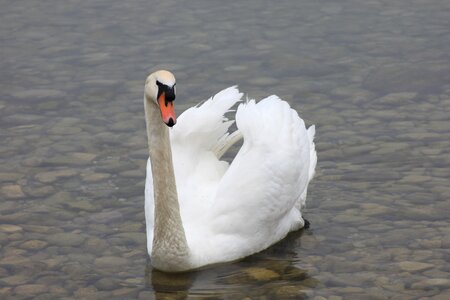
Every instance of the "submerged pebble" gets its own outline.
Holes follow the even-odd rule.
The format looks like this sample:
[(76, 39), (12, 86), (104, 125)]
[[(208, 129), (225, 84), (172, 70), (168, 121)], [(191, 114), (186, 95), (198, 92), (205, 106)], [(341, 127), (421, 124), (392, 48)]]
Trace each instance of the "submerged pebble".
[(20, 296), (28, 296), (28, 297), (37, 295), (48, 291), (48, 287), (44, 285), (38, 284), (27, 284), (25, 285), (21, 285), (17, 286), (14, 290), (14, 293)]
[(448, 278), (430, 278), (432, 279), (427, 279), (414, 283), (410, 286), (414, 289), (431, 289), (435, 288), (446, 289), (450, 288), (450, 279)]
[(302, 299), (306, 297), (306, 293), (304, 291), (301, 286), (287, 285), (286, 286), (282, 286), (278, 288), (273, 291), (272, 296), (275, 299)]
[(71, 177), (77, 174), (77, 172), (73, 170), (69, 169), (64, 169), (66, 170), (57, 170), (55, 171), (38, 173), (36, 176), (36, 179), (41, 182), (46, 183), (50, 183), (54, 182), (59, 179), (64, 178)]
[(258, 281), (267, 281), (279, 278), (281, 276), (280, 275), (273, 271), (268, 269), (263, 268), (259, 268), (254, 267), (254, 268), (243, 269), (243, 273), (248, 275), (250, 279)]
[(405, 261), (398, 263), (399, 266), (402, 270), (410, 272), (422, 271), (428, 269), (432, 268), (435, 266), (433, 264), (425, 263), (410, 261)]
[(19, 226), (10, 224), (1, 224), (0, 227), (0, 232), (9, 233), (19, 232), (23, 230), (23, 228)]
[(54, 245), (61, 246), (78, 246), (82, 244), (84, 242), (85, 238), (84, 236), (77, 233), (56, 233), (56, 234), (49, 236), (48, 239), (49, 243)]
[(25, 197), (25, 195), (20, 185), (6, 185), (2, 187), (1, 188), (1, 195), (2, 193), (4, 197), (9, 198), (21, 198)]
[(21, 245), (21, 248), (29, 250), (39, 250), (45, 248), (48, 244), (47, 242), (39, 240), (28, 240)]
[(100, 268), (109, 268), (118, 270), (123, 267), (127, 265), (127, 260), (123, 258), (119, 257), (111, 256), (107, 256), (103, 257), (100, 257), (96, 259), (95, 260), (95, 265)]
[[(0, 150), (0, 299), (184, 299), (188, 298), (235, 299), (450, 299), (447, 254), (450, 245), (449, 220), (449, 158), (450, 68), (448, 64), (448, 1), (348, 1), (337, 3), (329, 1), (235, 2), (226, 8), (196, 0), (184, 4), (183, 9), (170, 0), (148, 9), (144, 3), (137, 9), (136, 2), (100, 1), (94, 3), (12, 2), (0, 10), (2, 26), (2, 50), (0, 90), (1, 137)], [(142, 101), (144, 77), (153, 67), (174, 70), (178, 80), (176, 107), (177, 114), (223, 88), (238, 83), (245, 97), (259, 99), (274, 93), (285, 99), (300, 113), (307, 125), (316, 124), (316, 148), (318, 152), (316, 175), (308, 189), (308, 201), (302, 215), (312, 223), (311, 228), (291, 234), (279, 243), (244, 260), (181, 274), (165, 274), (151, 269), (146, 247), (144, 208), (144, 178), (148, 154)], [(238, 151), (236, 146), (226, 157), (231, 158)]]

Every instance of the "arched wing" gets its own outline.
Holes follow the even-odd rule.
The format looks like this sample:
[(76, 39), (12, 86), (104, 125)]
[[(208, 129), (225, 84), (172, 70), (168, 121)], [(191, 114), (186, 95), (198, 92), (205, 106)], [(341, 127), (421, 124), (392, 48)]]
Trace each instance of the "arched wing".
[(170, 131), (173, 161), (179, 199), (183, 221), (188, 222), (192, 219), (197, 219), (199, 213), (212, 201), (219, 182), (228, 167), (228, 163), (220, 160), (217, 153), (229, 135), (228, 130), (234, 121), (227, 119), (224, 115), (240, 100), (242, 96), (237, 87), (233, 86), (218, 93), (200, 105), (188, 109), (179, 116), (177, 123)]
[(302, 227), (303, 223), (300, 211), (295, 207), (306, 188), (310, 178), (310, 151), (312, 144), (303, 121), (289, 105), (275, 96), (271, 96), (256, 104), (253, 100), (239, 106), (236, 116), (237, 127), (243, 134), (244, 142), (242, 147), (221, 180), (208, 216), (208, 227), (211, 237), (216, 240), (210, 242), (212, 248), (216, 245), (229, 248), (227, 252), (232, 258), (234, 250), (247, 255), (263, 249), (284, 237), (290, 230)]

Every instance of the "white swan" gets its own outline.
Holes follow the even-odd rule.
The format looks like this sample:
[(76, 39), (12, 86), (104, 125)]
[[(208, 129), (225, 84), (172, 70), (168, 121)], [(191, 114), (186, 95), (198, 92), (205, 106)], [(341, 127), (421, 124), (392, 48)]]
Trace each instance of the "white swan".
[[(223, 115), (243, 97), (236, 87), (231, 87), (220, 92), (199, 106), (189, 108), (178, 119), (177, 125), (170, 129), (177, 121), (173, 109), (175, 94), (175, 79), (172, 73), (161, 70), (149, 75), (146, 81), (144, 101), (149, 151), (145, 192), (145, 209), (148, 251), (153, 266), (163, 271), (174, 272), (189, 270), (212, 264), (236, 260), (260, 251), (279, 241), (291, 231), (302, 228), (305, 223), (300, 210), (305, 204), (308, 183), (312, 179), (317, 159), (313, 139), (315, 132), (314, 126), (306, 129), (303, 121), (289, 105), (273, 95), (257, 103), (253, 100), (240, 104), (235, 117), (238, 130), (231, 134), (226, 133), (233, 121), (228, 121)], [(245, 141), (231, 164), (220, 160), (221, 155), (242, 136)]]

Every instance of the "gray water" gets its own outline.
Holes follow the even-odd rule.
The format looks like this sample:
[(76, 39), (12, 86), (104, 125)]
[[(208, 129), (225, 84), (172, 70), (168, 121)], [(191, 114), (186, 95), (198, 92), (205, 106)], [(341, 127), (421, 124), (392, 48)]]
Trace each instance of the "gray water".
[[(25, 1), (2, 1), (0, 13), (0, 299), (316, 299), (450, 299), (450, 181), (450, 2), (446, 0), (236, 1), (105, 1)], [(236, 84), (251, 98), (258, 99), (276, 93), (297, 109), (308, 125), (317, 124), (318, 173), (310, 186), (305, 216), (312, 224), (310, 229), (296, 232), (267, 250), (240, 261), (180, 275), (166, 275), (151, 269), (146, 251), (143, 193), (147, 152), (142, 98), (144, 81), (148, 72), (165, 67), (177, 76), (177, 114), (226, 87)]]

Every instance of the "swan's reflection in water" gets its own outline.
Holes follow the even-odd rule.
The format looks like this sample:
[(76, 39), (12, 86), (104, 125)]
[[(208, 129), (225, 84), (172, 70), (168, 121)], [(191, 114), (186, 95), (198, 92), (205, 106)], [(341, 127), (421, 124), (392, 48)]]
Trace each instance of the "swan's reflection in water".
[(320, 282), (308, 274), (307, 270), (297, 266), (301, 264), (300, 242), (301, 236), (306, 233), (302, 230), (291, 234), (282, 241), (262, 252), (237, 262), (219, 265), (191, 272), (175, 274), (165, 273), (155, 270), (148, 263), (146, 270), (146, 285), (148, 289), (154, 290), (156, 299), (169, 299), (202, 298), (213, 299), (217, 298), (224, 299), (241, 299), (247, 297), (251, 298), (264, 296), (270, 299), (300, 299), (307, 298), (308, 291), (317, 286)]

